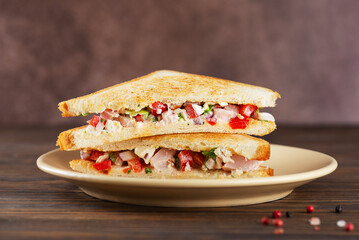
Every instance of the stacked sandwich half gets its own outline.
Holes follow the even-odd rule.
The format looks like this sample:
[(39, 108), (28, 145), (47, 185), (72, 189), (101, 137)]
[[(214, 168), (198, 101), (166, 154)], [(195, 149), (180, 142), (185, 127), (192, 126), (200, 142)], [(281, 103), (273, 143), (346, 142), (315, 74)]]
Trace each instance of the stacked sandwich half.
[(268, 89), (216, 78), (172, 71), (157, 71), (145, 76), (107, 88), (92, 94), (62, 102), (58, 105), (64, 117), (75, 116), (88, 116), (87, 125), (62, 132), (59, 136), (57, 143), (62, 150), (80, 150), (79, 159), (70, 162), (71, 168), (76, 171), (91, 174), (104, 174), (112, 176), (139, 177), (198, 178), (264, 177), (273, 175), (273, 170), (263, 165), (270, 155), (270, 147), (268, 142), (247, 135), (263, 136), (273, 131), (276, 127), (273, 116), (261, 110), (265, 107), (274, 107), (279, 94)]

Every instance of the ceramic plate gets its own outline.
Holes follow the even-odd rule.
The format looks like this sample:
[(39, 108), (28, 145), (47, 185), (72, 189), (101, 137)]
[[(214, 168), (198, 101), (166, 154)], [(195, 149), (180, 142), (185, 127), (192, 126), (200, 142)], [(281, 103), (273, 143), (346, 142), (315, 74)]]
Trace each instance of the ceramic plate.
[(335, 159), (325, 154), (309, 150), (298, 148), (272, 144), (271, 147), (271, 156), (270, 160), (266, 161), (266, 165), (274, 169), (274, 176), (265, 178), (235, 179), (150, 179), (115, 177), (83, 174), (73, 171), (69, 166), (69, 162), (73, 159), (79, 159), (79, 151), (69, 152), (65, 152), (58, 149), (49, 152), (39, 157), (37, 161), (37, 165), (42, 171), (62, 178), (79, 186), (82, 191), (91, 196), (106, 200), (132, 204), (158, 206), (185, 207), (213, 207), (243, 205), (261, 203), (276, 200), (284, 197), (288, 195), (297, 187), (324, 176), (334, 171), (337, 167), (337, 163)]

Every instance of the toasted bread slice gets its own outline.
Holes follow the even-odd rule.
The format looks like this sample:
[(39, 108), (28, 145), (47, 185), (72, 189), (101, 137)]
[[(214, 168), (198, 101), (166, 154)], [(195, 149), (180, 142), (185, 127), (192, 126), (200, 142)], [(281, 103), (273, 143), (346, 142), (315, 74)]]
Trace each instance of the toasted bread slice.
[(233, 174), (222, 170), (209, 170), (205, 171), (198, 169), (193, 169), (187, 172), (179, 171), (157, 172), (154, 171), (148, 174), (142, 173), (144, 172), (139, 173), (131, 172), (129, 175), (126, 171), (122, 171), (126, 168), (125, 167), (113, 166), (110, 171), (97, 171), (93, 166), (94, 162), (86, 160), (72, 160), (70, 163), (71, 168), (76, 171), (87, 174), (98, 175), (104, 175), (118, 177), (148, 178), (175, 178), (210, 179), (243, 178), (266, 177), (273, 176), (273, 169), (265, 167), (261, 167), (255, 170), (247, 172), (241, 172), (237, 174)]
[[(211, 135), (197, 134), (199, 137), (192, 137), (194, 146), (197, 145), (196, 141), (200, 141), (205, 136), (215, 139), (217, 144), (225, 143), (227, 145), (237, 146), (238, 142), (238, 135), (242, 139), (258, 139), (247, 136), (233, 134), (232, 141), (228, 134), (214, 134), (217, 133), (241, 133), (255, 135), (264, 135), (274, 130), (276, 125), (272, 122), (267, 122), (250, 119), (249, 126), (245, 129), (232, 129), (226, 124), (217, 124), (213, 126), (207, 123), (203, 125), (187, 125), (186, 122), (179, 122), (161, 126), (159, 126), (154, 123), (148, 123), (144, 124), (140, 127), (122, 127), (114, 120), (114, 125), (108, 124), (112, 127), (99, 132), (95, 131), (92, 126), (85, 126), (68, 130), (61, 133), (58, 138), (57, 144), (63, 150), (94, 149), (101, 149), (103, 145), (115, 143), (121, 141), (129, 142), (131, 139), (159, 135), (158, 138), (154, 137), (146, 139), (167, 139), (167, 137), (162, 134), (173, 134), (168, 139), (176, 139), (182, 137), (175, 137), (175, 133), (187, 133), (179, 136), (193, 136), (188, 133), (208, 133)], [(225, 142), (223, 139), (225, 135), (227, 140)], [(135, 141), (143, 141), (141, 140), (132, 140)]]
[(94, 147), (85, 147), (80, 149), (85, 149), (98, 150), (107, 152), (127, 150), (132, 150), (138, 147), (156, 147), (173, 149), (178, 150), (190, 150), (195, 152), (208, 151), (214, 148), (220, 148), (228, 150), (233, 154), (237, 154), (245, 157), (251, 160), (265, 160), (269, 159), (270, 153), (270, 144), (265, 140), (241, 134), (233, 134), (201, 133), (189, 133), (187, 134), (182, 134), (160, 135), (117, 142), (112, 142)]
[(269, 89), (250, 85), (217, 78), (165, 70), (155, 72), (99, 91), (91, 94), (59, 103), (59, 108), (63, 117), (77, 116), (89, 113), (100, 113), (107, 109), (122, 111), (126, 109), (137, 111), (152, 104), (158, 100), (166, 104), (182, 104), (186, 102), (228, 103), (235, 104), (250, 104), (255, 105), (260, 108), (267, 107), (274, 107), (276, 99), (281, 96), (277, 93)]

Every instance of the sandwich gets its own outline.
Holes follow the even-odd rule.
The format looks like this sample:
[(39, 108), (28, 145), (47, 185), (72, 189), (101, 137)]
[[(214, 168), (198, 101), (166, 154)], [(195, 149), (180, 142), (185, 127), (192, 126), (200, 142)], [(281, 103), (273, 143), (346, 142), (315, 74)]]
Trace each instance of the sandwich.
[(275, 106), (275, 102), (280, 96), (277, 92), (264, 88), (217, 78), (179, 72), (163, 70), (154, 72), (145, 76), (110, 87), (88, 95), (61, 102), (58, 106), (64, 117), (94, 115), (87, 121), (87, 125), (62, 132), (58, 138), (57, 144), (63, 150), (88, 149), (96, 149), (103, 145), (138, 138), (167, 134), (192, 133), (206, 132), (217, 133), (245, 134), (263, 136), (273, 131), (276, 127), (274, 117), (269, 113), (263, 112), (262, 108)]
[(100, 145), (96, 148), (81, 148), (79, 159), (73, 160), (70, 163), (71, 168), (78, 172), (99, 175), (151, 178), (204, 178), (208, 179), (229, 178), (264, 177), (273, 176), (273, 169), (263, 166), (264, 161), (269, 159), (270, 151), (269, 143), (264, 140), (241, 134), (207, 133), (187, 133), (185, 134), (174, 134), (153, 136), (128, 140)]

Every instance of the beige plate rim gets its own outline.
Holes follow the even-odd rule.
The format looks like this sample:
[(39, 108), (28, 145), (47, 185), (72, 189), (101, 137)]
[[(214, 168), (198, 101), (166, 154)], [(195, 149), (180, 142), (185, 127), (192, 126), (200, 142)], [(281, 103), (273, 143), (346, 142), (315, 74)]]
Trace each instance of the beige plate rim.
[[(328, 163), (325, 167), (319, 168), (309, 171), (265, 178), (232, 179), (162, 179), (140, 178), (131, 178), (94, 175), (79, 173), (74, 171), (69, 167), (65, 169), (55, 167), (49, 160), (53, 154), (58, 154), (61, 149), (55, 149), (40, 156), (37, 160), (37, 166), (43, 171), (49, 174), (64, 178), (64, 179), (81, 181), (86, 182), (100, 182), (104, 184), (135, 186), (144, 186), (160, 188), (202, 188), (235, 187), (258, 186), (284, 184), (306, 181), (310, 181), (327, 175), (334, 171), (338, 165), (336, 160), (332, 157), (326, 154), (315, 151), (302, 148), (288, 146), (275, 144), (271, 144), (272, 147), (289, 148), (300, 151), (308, 151), (316, 154), (320, 154), (328, 159)], [(65, 161), (69, 161), (73, 159), (62, 160)]]

